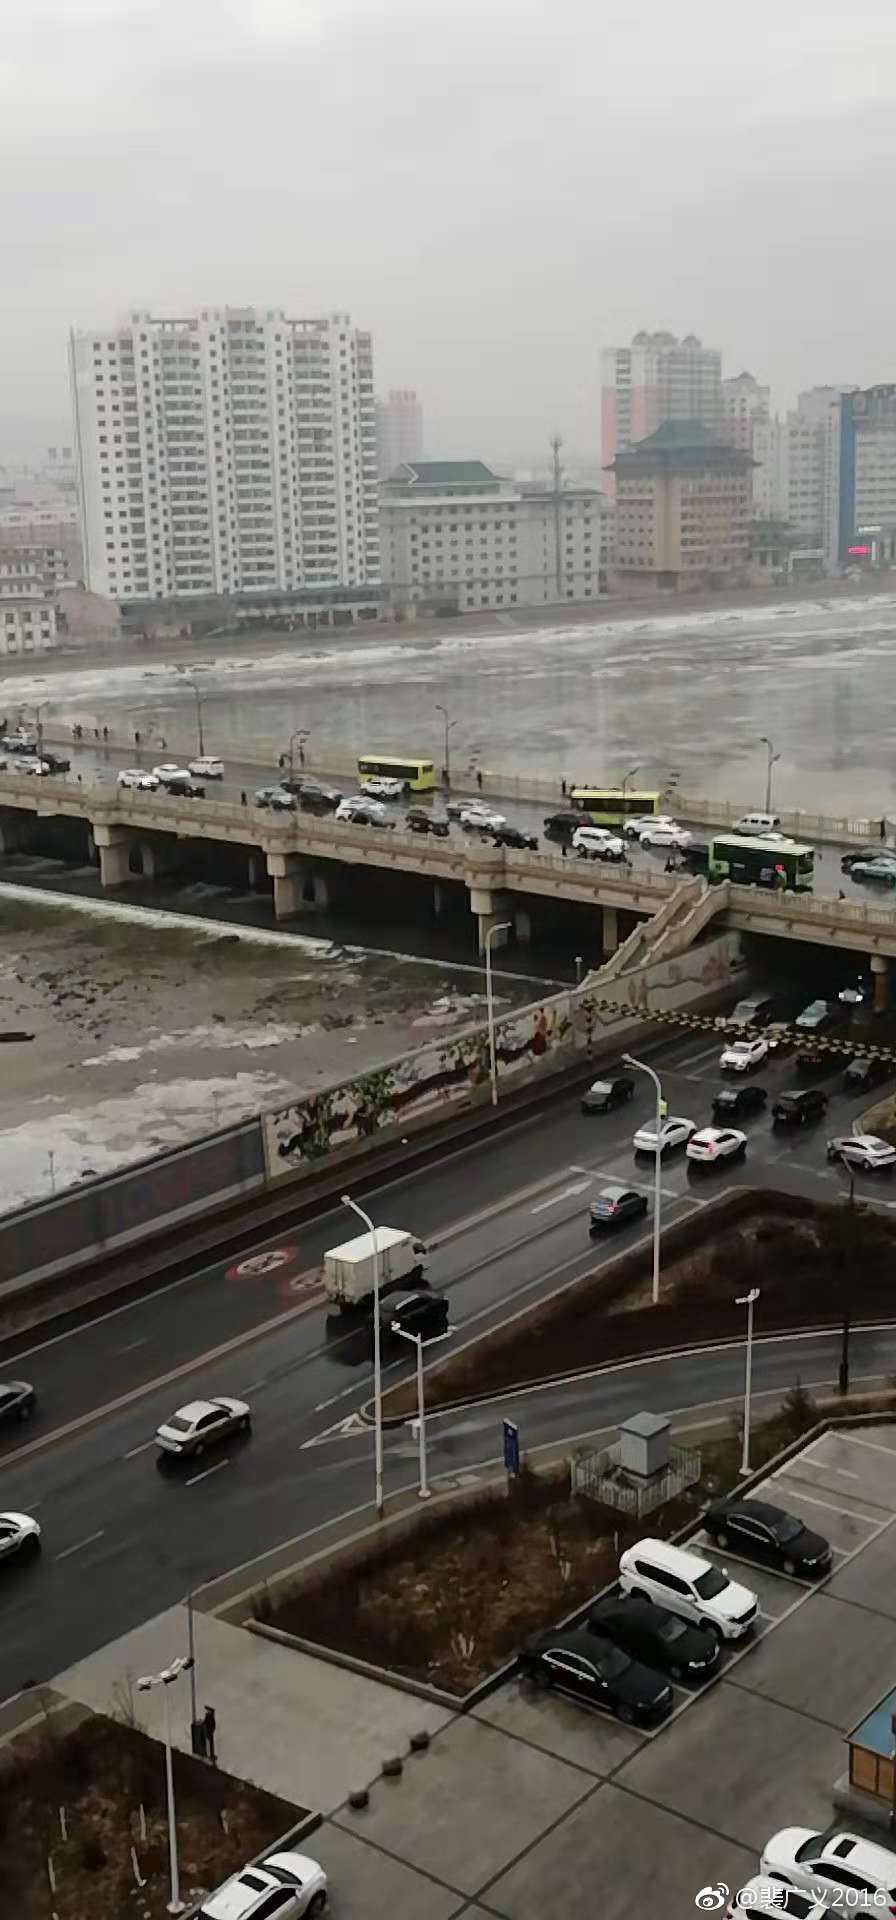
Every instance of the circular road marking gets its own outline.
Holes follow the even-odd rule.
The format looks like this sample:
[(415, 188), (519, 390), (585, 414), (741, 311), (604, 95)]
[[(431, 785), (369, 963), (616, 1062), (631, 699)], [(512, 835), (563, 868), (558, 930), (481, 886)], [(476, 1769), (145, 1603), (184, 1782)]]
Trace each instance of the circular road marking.
[(246, 1257), (226, 1270), (226, 1277), (230, 1280), (261, 1276), (278, 1271), (290, 1263), (297, 1253), (296, 1245), (289, 1245), (284, 1247), (274, 1248)]

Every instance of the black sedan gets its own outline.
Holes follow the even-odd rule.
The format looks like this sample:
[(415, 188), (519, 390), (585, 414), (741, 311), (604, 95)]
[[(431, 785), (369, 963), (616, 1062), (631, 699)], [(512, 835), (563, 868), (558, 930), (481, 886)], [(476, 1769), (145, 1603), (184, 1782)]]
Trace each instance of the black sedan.
[(768, 1095), (766, 1089), (753, 1083), (736, 1086), (724, 1087), (715, 1094), (711, 1103), (713, 1115), (727, 1121), (735, 1117), (757, 1113), (766, 1106)]
[(705, 1679), (718, 1665), (720, 1642), (710, 1629), (689, 1623), (667, 1609), (644, 1598), (624, 1595), (608, 1597), (600, 1601), (588, 1617), (589, 1633), (605, 1636), (631, 1657), (663, 1670), (673, 1679)]
[(841, 872), (850, 873), (855, 865), (872, 861), (880, 857), (881, 851), (881, 842), (844, 853), (841, 858)]
[(20, 1423), (28, 1420), (34, 1411), (36, 1400), (35, 1390), (29, 1383), (19, 1380), (0, 1382), (0, 1424)]
[(668, 1716), (673, 1704), (673, 1690), (664, 1677), (633, 1661), (607, 1638), (583, 1630), (550, 1631), (532, 1637), (518, 1657), (523, 1673), (538, 1684), (559, 1689), (626, 1722), (653, 1723)]
[(380, 1304), (381, 1333), (386, 1336), (400, 1337), (393, 1332), (396, 1325), (404, 1332), (429, 1336), (447, 1331), (449, 1315), (449, 1302), (445, 1295), (434, 1293), (425, 1288), (406, 1293), (389, 1295)]
[(615, 1074), (594, 1082), (582, 1097), (581, 1104), (581, 1113), (605, 1112), (628, 1101), (634, 1095), (635, 1083), (633, 1077), (628, 1074)]
[(587, 820), (588, 816), (574, 810), (562, 810), (544, 818), (543, 824), (546, 837), (559, 843), (568, 843), (572, 838), (573, 833)]
[(44, 762), (51, 774), (67, 773), (71, 768), (71, 761), (67, 756), (58, 754), (54, 751), (44, 750), (42, 756)]
[(448, 838), (451, 823), (446, 819), (435, 817), (425, 807), (411, 807), (405, 815), (405, 824), (411, 832)]
[(490, 836), (495, 846), (521, 850), (538, 850), (538, 839), (536, 835), (526, 832), (510, 823), (500, 828), (493, 830)]
[(620, 1185), (612, 1184), (604, 1187), (591, 1203), (589, 1211), (589, 1231), (592, 1236), (605, 1229), (618, 1227), (630, 1221), (642, 1218), (648, 1213), (648, 1202), (646, 1196), (634, 1189), (627, 1189)]
[(829, 1570), (832, 1557), (830, 1545), (824, 1537), (806, 1528), (800, 1519), (766, 1502), (749, 1499), (718, 1502), (708, 1508), (704, 1516), (704, 1526), (717, 1545), (723, 1549), (729, 1544), (750, 1557), (781, 1567), (786, 1574), (796, 1573), (816, 1577)]
[(892, 1077), (894, 1069), (891, 1063), (878, 1057), (871, 1056), (858, 1056), (849, 1062), (844, 1074), (844, 1086), (847, 1091), (862, 1092), (875, 1086)]

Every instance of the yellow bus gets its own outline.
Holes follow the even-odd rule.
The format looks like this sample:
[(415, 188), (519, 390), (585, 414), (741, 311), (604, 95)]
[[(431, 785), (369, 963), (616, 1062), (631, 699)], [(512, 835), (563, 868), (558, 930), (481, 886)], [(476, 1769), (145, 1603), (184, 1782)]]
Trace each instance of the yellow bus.
[(572, 787), (569, 796), (570, 807), (580, 811), (596, 825), (625, 827), (625, 822), (635, 817), (656, 815), (662, 796), (654, 791), (604, 789), (593, 787)]
[(429, 759), (375, 753), (359, 756), (358, 771), (362, 779), (379, 776), (401, 780), (409, 790), (416, 792), (432, 790), (435, 784), (433, 762)]

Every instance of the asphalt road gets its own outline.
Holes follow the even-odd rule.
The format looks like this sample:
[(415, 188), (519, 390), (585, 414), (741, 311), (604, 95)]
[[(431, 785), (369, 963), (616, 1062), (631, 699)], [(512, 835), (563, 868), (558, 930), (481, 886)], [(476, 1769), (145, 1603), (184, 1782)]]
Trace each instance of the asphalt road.
[[(370, 1499), (372, 1437), (352, 1418), (370, 1394), (370, 1358), (365, 1335), (326, 1318), (316, 1275), (323, 1249), (351, 1235), (354, 1225), (339, 1208), (296, 1233), (259, 1246), (284, 1251), (283, 1263), (261, 1273), (214, 1266), (16, 1355), (4, 1370), (33, 1380), (41, 1401), (32, 1426), (5, 1437), (0, 1454), (0, 1505), (38, 1513), (45, 1535), (41, 1562), (3, 1570), (0, 1699), (39, 1681), (182, 1596), (189, 1588)], [(586, 1231), (587, 1200), (602, 1180), (622, 1178), (651, 1192), (653, 1170), (632, 1158), (631, 1133), (652, 1107), (646, 1079), (631, 1106), (611, 1116), (582, 1117), (576, 1098), (560, 1097), (552, 1110), (519, 1122), (489, 1145), (466, 1148), (410, 1178), (356, 1193), (379, 1222), (412, 1229), (431, 1243), (431, 1284), (448, 1290), (457, 1342), (618, 1252), (620, 1237), (592, 1250)], [(501, 1414), (518, 1418), (526, 1447), (559, 1444), (643, 1406), (674, 1411), (738, 1397), (744, 1357), (737, 1344), (705, 1356), (670, 1358), (431, 1421), (432, 1473), (474, 1472), (499, 1456)], [(691, 1176), (681, 1156), (663, 1168), (663, 1217), (672, 1222), (735, 1179), (823, 1196), (846, 1188), (846, 1177), (824, 1160), (825, 1134), (848, 1125), (857, 1105), (841, 1093), (834, 1073), (829, 1118), (817, 1128), (779, 1138), (765, 1118), (750, 1123), (747, 1165), (716, 1177)], [(158, 1470), (151, 1434), (163, 1416), (191, 1397), (225, 1391), (250, 1400), (256, 1425), (251, 1437), (171, 1473)], [(718, 1043), (708, 1035), (686, 1034), (653, 1049), (671, 1111), (705, 1122), (718, 1077)], [(780, 1393), (799, 1373), (807, 1384), (835, 1376), (836, 1340), (815, 1336), (758, 1345), (755, 1391)], [(853, 1376), (890, 1374), (896, 1366), (896, 1331), (854, 1334)], [(387, 1442), (387, 1489), (414, 1484), (416, 1447), (400, 1429)], [(896, 1207), (896, 1185), (859, 1178), (874, 1204)], [(758, 1076), (772, 1095), (793, 1078), (786, 1060)], [(409, 1370), (401, 1357), (389, 1360), (389, 1381)]]

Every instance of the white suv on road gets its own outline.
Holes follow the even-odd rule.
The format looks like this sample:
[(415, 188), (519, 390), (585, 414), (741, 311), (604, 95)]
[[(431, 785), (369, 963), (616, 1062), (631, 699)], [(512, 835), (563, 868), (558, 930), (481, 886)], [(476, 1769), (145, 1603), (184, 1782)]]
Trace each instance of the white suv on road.
[(730, 1580), (726, 1572), (714, 1563), (696, 1554), (660, 1540), (645, 1538), (624, 1552), (620, 1560), (620, 1583), (623, 1593), (649, 1599), (695, 1623), (711, 1627), (720, 1640), (737, 1640), (749, 1632), (760, 1610), (757, 1597), (751, 1590)]

